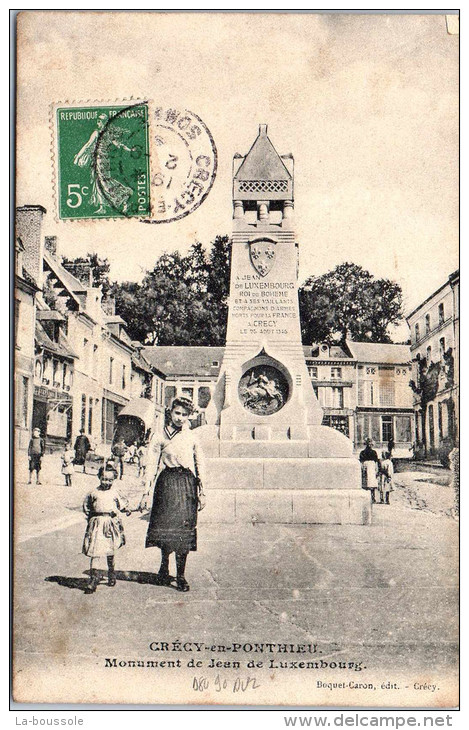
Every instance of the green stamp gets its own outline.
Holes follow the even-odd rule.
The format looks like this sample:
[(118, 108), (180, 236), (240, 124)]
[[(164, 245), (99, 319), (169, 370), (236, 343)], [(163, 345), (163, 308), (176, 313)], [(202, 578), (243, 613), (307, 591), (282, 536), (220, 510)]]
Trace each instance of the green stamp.
[(58, 211), (60, 219), (88, 219), (140, 217), (149, 216), (151, 211), (150, 198), (150, 175), (148, 113), (147, 103), (140, 102), (129, 105), (104, 105), (73, 107), (60, 107), (56, 108), (57, 142), (57, 173)]

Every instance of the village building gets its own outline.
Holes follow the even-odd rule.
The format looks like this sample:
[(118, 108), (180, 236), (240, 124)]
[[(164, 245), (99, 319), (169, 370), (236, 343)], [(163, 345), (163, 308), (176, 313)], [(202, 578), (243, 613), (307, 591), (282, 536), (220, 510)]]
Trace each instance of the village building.
[(27, 449), (31, 433), (33, 409), (35, 341), (36, 298), (41, 286), (41, 265), (42, 243), (41, 232), (42, 218), (46, 211), (42, 206), (25, 206), (17, 209), (15, 239), (15, 285), (14, 318), (15, 353), (14, 398), (15, 448), (20, 449)]
[(449, 453), (459, 438), (459, 421), (458, 414), (459, 390), (459, 271), (455, 271), (441, 286), (406, 317), (411, 333), (411, 348), (413, 368), (413, 380), (415, 385), (414, 404), (416, 415), (416, 438), (420, 455), (444, 455)]
[[(411, 459), (414, 434), (413, 396), (410, 386), (411, 372), (411, 349), (405, 345), (346, 342), (344, 346), (325, 344), (303, 347), (304, 356), (313, 389), (323, 410), (323, 425), (337, 429), (353, 440), (356, 452), (361, 450), (367, 438), (372, 438), (378, 451), (387, 450), (389, 440), (395, 443), (393, 456)], [(169, 405), (175, 396), (185, 396), (191, 398), (198, 411), (198, 423), (205, 423), (205, 412), (211, 400), (223, 360), (224, 347), (144, 347), (143, 352), (153, 366), (158, 368), (165, 376), (165, 406)]]

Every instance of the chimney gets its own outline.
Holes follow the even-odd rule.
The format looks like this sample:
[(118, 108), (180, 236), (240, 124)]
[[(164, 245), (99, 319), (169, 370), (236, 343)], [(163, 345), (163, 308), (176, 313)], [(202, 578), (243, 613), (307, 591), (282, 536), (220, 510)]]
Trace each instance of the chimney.
[(103, 310), (107, 316), (114, 316), (115, 314), (115, 298), (111, 296), (102, 300), (101, 304)]
[(52, 258), (57, 259), (57, 236), (45, 236), (45, 247), (46, 251), (50, 254)]
[(91, 265), (90, 261), (86, 259), (74, 261), (63, 261), (62, 266), (77, 279), (78, 279), (85, 288), (91, 288), (93, 282), (92, 278)]
[(34, 279), (39, 287), (42, 287), (42, 267), (43, 245), (41, 233), (43, 215), (47, 213), (46, 209), (39, 205), (27, 205), (16, 208), (16, 237), (19, 237), (24, 247), (23, 258), (24, 266), (28, 272)]

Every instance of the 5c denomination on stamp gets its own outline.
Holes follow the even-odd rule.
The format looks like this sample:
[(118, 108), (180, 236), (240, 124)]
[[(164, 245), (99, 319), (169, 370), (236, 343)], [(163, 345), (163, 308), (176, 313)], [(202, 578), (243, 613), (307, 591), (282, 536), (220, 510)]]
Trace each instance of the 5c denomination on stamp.
[(60, 219), (123, 218), (148, 216), (151, 212), (150, 189), (150, 162), (149, 147), (148, 106), (145, 101), (131, 104), (59, 107), (55, 111), (57, 136), (57, 180), (58, 214)]

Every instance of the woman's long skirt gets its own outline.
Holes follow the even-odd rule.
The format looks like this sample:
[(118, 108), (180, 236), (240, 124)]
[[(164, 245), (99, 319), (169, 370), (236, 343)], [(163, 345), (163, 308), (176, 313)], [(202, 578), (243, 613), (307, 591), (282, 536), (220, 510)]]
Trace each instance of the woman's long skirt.
[(197, 535), (196, 531), (198, 499), (196, 478), (191, 471), (182, 467), (166, 468), (160, 473), (155, 486), (152, 509), (146, 540), (146, 547), (158, 547), (169, 552), (183, 553), (197, 550)]

